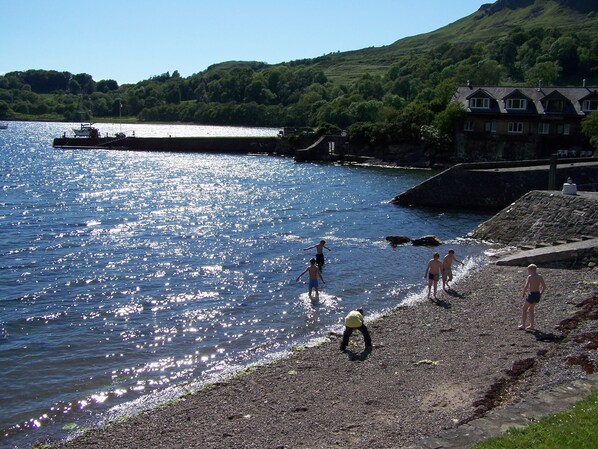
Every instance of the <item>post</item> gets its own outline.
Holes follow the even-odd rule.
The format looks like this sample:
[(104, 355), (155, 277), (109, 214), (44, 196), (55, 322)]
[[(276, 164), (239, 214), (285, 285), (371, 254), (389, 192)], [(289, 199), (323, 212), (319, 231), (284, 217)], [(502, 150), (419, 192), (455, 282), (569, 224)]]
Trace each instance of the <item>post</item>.
[(548, 181), (548, 190), (556, 190), (556, 178), (557, 160), (557, 156), (556, 154), (552, 154), (550, 158), (549, 178)]

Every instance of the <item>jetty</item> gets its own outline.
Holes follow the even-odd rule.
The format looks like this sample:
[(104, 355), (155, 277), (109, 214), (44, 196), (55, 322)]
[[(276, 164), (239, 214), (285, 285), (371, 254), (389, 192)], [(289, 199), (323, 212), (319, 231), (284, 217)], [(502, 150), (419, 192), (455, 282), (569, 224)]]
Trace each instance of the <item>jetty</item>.
[(273, 154), (282, 152), (285, 148), (280, 142), (280, 137), (268, 137), (252, 136), (250, 137), (113, 137), (91, 138), (73, 138), (69, 137), (55, 138), (53, 142), (53, 147), (67, 149), (104, 149), (130, 151), (180, 152), (222, 153), (220, 154), (232, 153), (243, 154), (258, 153)]

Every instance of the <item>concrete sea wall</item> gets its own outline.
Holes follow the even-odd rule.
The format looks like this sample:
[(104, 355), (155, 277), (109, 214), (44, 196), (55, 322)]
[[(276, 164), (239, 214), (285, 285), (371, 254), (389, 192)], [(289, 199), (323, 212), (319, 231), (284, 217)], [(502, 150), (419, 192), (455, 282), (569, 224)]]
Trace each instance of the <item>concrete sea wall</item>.
[[(534, 160), (517, 162), (494, 162), (458, 164), (395, 197), (392, 201), (396, 205), (486, 210), (498, 210), (507, 206), (531, 190), (543, 190), (549, 188), (550, 174), (550, 160)], [(598, 159), (587, 158), (559, 162), (556, 167), (554, 186), (558, 189), (571, 177), (580, 190), (596, 190), (598, 183)]]

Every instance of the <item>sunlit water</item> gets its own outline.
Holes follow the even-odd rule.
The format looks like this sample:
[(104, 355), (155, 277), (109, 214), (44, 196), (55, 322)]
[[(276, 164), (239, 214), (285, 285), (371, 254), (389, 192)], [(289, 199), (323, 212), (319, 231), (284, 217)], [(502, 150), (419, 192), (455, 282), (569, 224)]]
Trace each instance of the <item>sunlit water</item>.
[[(426, 171), (315, 164), (295, 164), (291, 158), (260, 156), (126, 152), (103, 150), (53, 150), (51, 140), (78, 124), (12, 122), (0, 135), (2, 170), (0, 219), (0, 446), (23, 447), (32, 442), (64, 437), (83, 428), (150, 407), (248, 366), (284, 355), (292, 346), (310, 344), (341, 328), (343, 316), (351, 309), (362, 305), (370, 318), (423, 297), (425, 266), (434, 249), (408, 245), (392, 248), (383, 237), (398, 234), (416, 237), (433, 233), (447, 243), (439, 251), (454, 248), (467, 267), (455, 269), (459, 277), (484, 261), (482, 246), (459, 238), (485, 219), (487, 215), (396, 207), (387, 200), (431, 175)], [(134, 131), (137, 136), (276, 135), (279, 130), (185, 126), (100, 124), (101, 132)], [(294, 281), (314, 253), (303, 249), (324, 238), (327, 242), (325, 281), (319, 300), (308, 299), (306, 283)]]

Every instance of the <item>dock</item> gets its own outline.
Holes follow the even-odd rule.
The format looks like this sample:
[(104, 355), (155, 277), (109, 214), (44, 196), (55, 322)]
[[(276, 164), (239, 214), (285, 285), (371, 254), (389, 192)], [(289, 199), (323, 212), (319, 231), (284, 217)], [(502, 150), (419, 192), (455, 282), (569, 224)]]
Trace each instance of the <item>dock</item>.
[(275, 137), (260, 137), (253, 136), (249, 137), (131, 137), (75, 138), (65, 137), (53, 139), (53, 147), (65, 149), (105, 149), (127, 151), (183, 152), (220, 153), (248, 154), (253, 153), (273, 154), (282, 152), (283, 148), (279, 143), (281, 138)]

